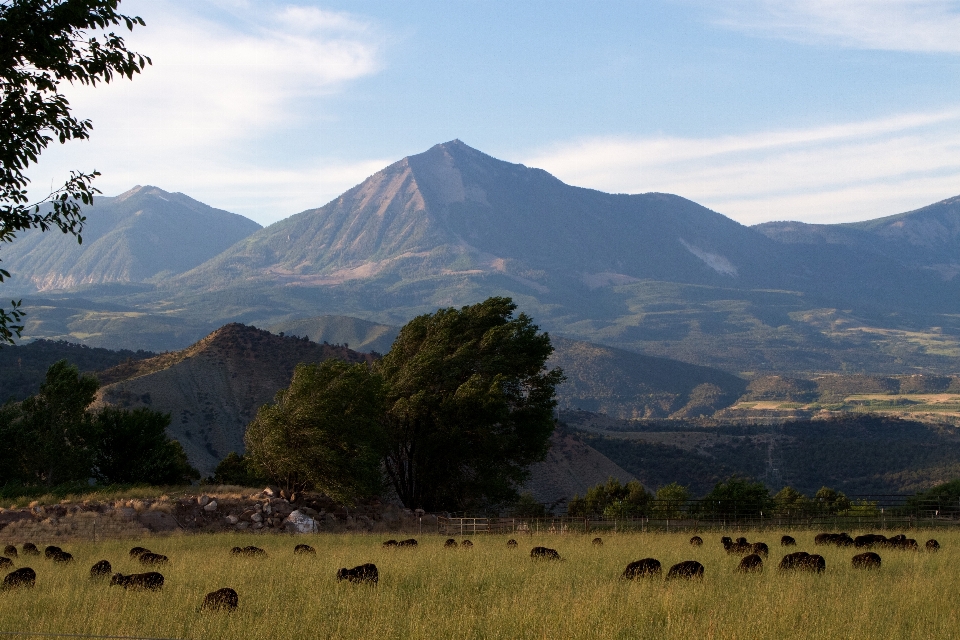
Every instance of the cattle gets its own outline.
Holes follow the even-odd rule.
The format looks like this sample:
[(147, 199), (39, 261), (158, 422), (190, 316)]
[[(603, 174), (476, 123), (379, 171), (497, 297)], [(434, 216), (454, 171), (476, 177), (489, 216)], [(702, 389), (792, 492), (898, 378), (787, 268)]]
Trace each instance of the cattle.
[(702, 564), (696, 561), (688, 560), (676, 564), (671, 567), (667, 575), (667, 579), (703, 579), (704, 569)]
[(886, 547), (902, 550), (913, 551), (919, 551), (919, 545), (915, 539), (909, 539), (902, 535), (887, 540)]
[(399, 541), (397, 544), (398, 547), (418, 547), (418, 540), (410, 538), (412, 539), (407, 539)]
[(0, 556), (0, 569), (4, 569), (12, 567), (14, 563), (11, 559), (4, 556)]
[(28, 555), (39, 556), (40, 552), (36, 545), (32, 543), (28, 542), (23, 544), (22, 551), (24, 555)]
[(822, 533), (817, 535), (814, 541), (816, 545), (827, 545), (832, 544), (839, 547), (853, 546), (855, 542), (846, 532), (838, 534), (832, 533)]
[(939, 542), (935, 539), (930, 539), (925, 543), (925, 547), (928, 552), (935, 552), (939, 551), (940, 547)]
[(778, 569), (782, 571), (787, 570), (791, 570), (800, 568), (803, 562), (810, 554), (803, 552), (794, 552), (783, 557), (779, 565)]
[(741, 560), (736, 571), (743, 573), (762, 572), (763, 568), (763, 560), (759, 555), (754, 553), (746, 556)]
[(456, 540), (451, 538), (452, 539), (447, 539), (444, 544), (445, 549), (446, 548), (456, 548), (459, 546)]
[(695, 546), (702, 546), (703, 542), (703, 539), (699, 536), (694, 536), (689, 541), (690, 545)]
[(63, 553), (63, 551), (60, 547), (51, 545), (46, 547), (44, 551), (44, 556), (48, 559), (53, 559), (56, 554)]
[(720, 540), (721, 544), (722, 545), (726, 548), (728, 545), (733, 543), (733, 539), (727, 536), (723, 536)]
[(137, 558), (142, 555), (147, 553), (151, 553), (151, 551), (143, 547), (137, 546), (130, 549), (129, 554), (130, 558)]
[(660, 576), (662, 567), (660, 562), (653, 558), (647, 558), (629, 563), (621, 575), (621, 579), (629, 579), (634, 580), (638, 578)]
[(791, 536), (787, 535), (783, 535), (780, 542), (781, 546), (785, 547), (788, 546), (796, 546), (796, 539)]
[(866, 552), (854, 556), (852, 559), (852, 567), (855, 569), (879, 569), (881, 566), (881, 558), (876, 552)]
[(871, 548), (875, 546), (885, 546), (887, 542), (887, 538), (885, 536), (878, 534), (866, 534), (858, 536), (854, 539), (854, 546), (857, 548)]
[(740, 537), (736, 541), (732, 541), (727, 537), (723, 542), (723, 546), (728, 554), (746, 554), (753, 553), (753, 545), (748, 542), (746, 538)]
[(392, 548), (398, 546), (398, 542), (396, 540), (392, 539), (386, 541), (382, 543), (382, 547), (385, 548)]
[(246, 547), (233, 547), (231, 550), (231, 554), (236, 556), (251, 557), (267, 557), (268, 555), (264, 549), (251, 545)]
[(31, 588), (35, 586), (36, 580), (36, 572), (31, 568), (25, 567), (16, 570), (6, 575), (3, 580), (0, 586), (3, 590), (21, 588)]
[(145, 573), (125, 575), (117, 573), (112, 576), (110, 586), (118, 585), (123, 587), (127, 590), (143, 590), (156, 591), (161, 590), (164, 584), (164, 576), (157, 572), (149, 572)]
[(475, 545), (469, 540), (463, 540), (460, 544), (461, 549), (462, 548), (471, 548)]
[(804, 552), (795, 552), (783, 557), (778, 568), (782, 571), (791, 570), (811, 571), (817, 573), (822, 573), (825, 569), (825, 561), (822, 556), (815, 554), (811, 554)]
[(164, 555), (152, 553), (146, 553), (139, 556), (139, 562), (143, 565), (166, 565), (170, 560)]
[(16, 546), (9, 544), (4, 547), (3, 555), (12, 558), (18, 557), (18, 552)]
[(100, 560), (93, 565), (90, 570), (90, 578), (96, 580), (105, 578), (112, 575), (112, 567), (110, 562), (106, 560)]
[(73, 557), (71, 553), (66, 552), (62, 551), (52, 553), (48, 557), (56, 563), (61, 564), (67, 564), (73, 562)]
[(592, 545), (595, 546), (602, 546), (603, 542), (602, 538), (598, 537), (597, 537), (592, 540)]
[(761, 542), (751, 544), (751, 550), (754, 555), (758, 555), (763, 557), (767, 557), (769, 553), (768, 544)]
[(226, 587), (210, 593), (205, 596), (201, 606), (201, 611), (222, 611), (231, 612), (237, 609), (239, 600), (237, 592), (233, 588)]
[(297, 544), (294, 549), (294, 555), (316, 555), (316, 550), (312, 546), (304, 544)]
[(530, 557), (535, 560), (560, 560), (561, 558), (559, 554), (556, 550), (539, 546), (531, 549)]
[(514, 549), (518, 547), (518, 543), (515, 539), (511, 539), (507, 541), (507, 547), (510, 548)]
[(367, 563), (353, 568), (354, 569), (341, 568), (337, 573), (337, 582), (345, 580), (355, 583), (363, 583), (377, 585), (379, 576), (377, 566), (371, 563)]

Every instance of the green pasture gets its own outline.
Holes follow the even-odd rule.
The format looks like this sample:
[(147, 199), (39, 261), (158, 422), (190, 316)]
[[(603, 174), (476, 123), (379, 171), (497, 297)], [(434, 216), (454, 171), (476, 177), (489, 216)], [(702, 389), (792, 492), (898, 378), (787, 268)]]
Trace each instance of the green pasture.
[[(772, 549), (763, 574), (742, 576), (735, 571), (739, 558), (724, 553), (717, 533), (704, 534), (704, 547), (689, 546), (689, 534), (605, 534), (603, 547), (592, 546), (590, 535), (517, 536), (519, 549), (508, 550), (505, 536), (477, 535), (472, 549), (443, 549), (441, 536), (421, 536), (418, 549), (381, 549), (385, 535), (248, 536), (231, 534), (163, 537), (123, 541), (60, 543), (76, 557), (73, 565), (57, 566), (44, 558), (18, 559), (15, 566), (31, 566), (38, 572), (37, 586), (31, 590), (0, 592), (0, 631), (141, 636), (160, 638), (378, 638), (863, 638), (923, 638), (955, 636), (960, 628), (960, 532), (906, 532), (921, 543), (936, 535), (943, 547), (939, 553), (880, 550), (884, 566), (876, 572), (854, 571), (849, 563), (856, 550), (813, 546), (813, 531), (797, 532), (798, 550), (822, 553), (828, 566), (825, 575), (780, 575), (774, 567), (785, 552), (779, 545), (780, 532), (749, 533), (750, 541), (766, 541)], [(167, 581), (161, 593), (133, 592), (90, 581), (87, 570), (96, 560), (107, 559), (122, 573), (146, 571), (128, 557), (128, 549), (138, 543), (170, 557), (171, 565), (162, 569)], [(703, 582), (667, 581), (661, 578), (630, 582), (617, 579), (628, 562), (647, 557), (659, 558), (666, 570), (676, 562), (694, 558), (706, 566)], [(229, 585), (241, 596), (237, 613), (202, 613), (197, 610), (204, 594)], [(336, 569), (373, 561), (380, 569), (379, 587), (335, 582)], [(554, 548), (565, 558), (562, 562), (532, 561), (528, 552), (537, 544)], [(251, 544), (267, 549), (268, 559), (230, 557), (229, 548)], [(309, 543), (317, 549), (316, 557), (293, 556), (296, 543)]]

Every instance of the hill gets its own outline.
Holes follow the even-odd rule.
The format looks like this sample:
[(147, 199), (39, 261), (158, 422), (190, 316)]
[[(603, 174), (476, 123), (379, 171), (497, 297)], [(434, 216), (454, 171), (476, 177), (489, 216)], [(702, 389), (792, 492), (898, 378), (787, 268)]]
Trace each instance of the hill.
[(169, 434), (183, 445), (192, 465), (205, 475), (211, 474), (218, 461), (231, 451), (244, 452), (243, 437), (246, 428), (260, 406), (273, 400), (276, 392), (288, 386), (297, 363), (317, 363), (332, 358), (355, 362), (369, 361), (369, 357), (342, 347), (317, 344), (304, 339), (277, 336), (265, 331), (239, 324), (228, 324), (186, 349), (119, 365), (98, 374), (104, 385), (98, 393), (98, 403), (130, 408), (143, 406), (170, 413), (172, 418)]
[(116, 283), (124, 284), (154, 282), (188, 270), (217, 255), (232, 245), (261, 228), (259, 224), (239, 215), (210, 207), (181, 193), (170, 193), (153, 186), (138, 186), (116, 197), (98, 197), (92, 206), (84, 207), (85, 222), (80, 245), (73, 237), (59, 233), (34, 230), (18, 235), (16, 242), (4, 247), (4, 263), (14, 276), (4, 286), (8, 291), (26, 293), (71, 290), (83, 286)]

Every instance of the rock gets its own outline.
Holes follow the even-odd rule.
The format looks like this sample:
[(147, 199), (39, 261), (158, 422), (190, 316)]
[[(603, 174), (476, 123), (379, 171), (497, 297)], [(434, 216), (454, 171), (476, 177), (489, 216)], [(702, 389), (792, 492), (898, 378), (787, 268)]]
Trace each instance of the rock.
[(251, 520), (255, 523), (261, 523), (263, 520), (263, 516), (259, 513), (254, 512), (251, 516)]
[(263, 528), (263, 524), (260, 522), (254, 522), (251, 528), (257, 530), (255, 529), (259, 529)]
[(211, 501), (210, 497), (206, 495), (202, 495), (198, 500), (198, 502), (199, 506), (204, 507)]
[(266, 487), (262, 492), (265, 496), (272, 498), (276, 495), (274, 491), (270, 487)]
[(362, 525), (369, 528), (373, 526), (373, 522), (367, 515), (361, 515), (356, 518)]
[(204, 511), (211, 512), (216, 511), (218, 504), (216, 500), (212, 500), (203, 507)]
[(244, 530), (250, 527), (250, 524), (246, 522), (239, 522), (235, 527), (239, 530)]
[(298, 507), (298, 511), (309, 517), (316, 519), (320, 515), (316, 510), (309, 507), (303, 507)]
[(266, 514), (270, 514), (272, 513), (272, 509), (271, 504), (267, 503), (262, 506), (262, 512)]
[(295, 533), (309, 533), (316, 532), (317, 528), (317, 523), (314, 519), (303, 513), (299, 510), (294, 510), (286, 519), (286, 524), (291, 525)]
[(324, 519), (327, 524), (334, 525), (337, 523), (337, 518), (332, 513), (329, 513), (325, 514)]
[(229, 524), (234, 525), (238, 523), (239, 522), (239, 518), (235, 515), (228, 515), (226, 518), (226, 522)]

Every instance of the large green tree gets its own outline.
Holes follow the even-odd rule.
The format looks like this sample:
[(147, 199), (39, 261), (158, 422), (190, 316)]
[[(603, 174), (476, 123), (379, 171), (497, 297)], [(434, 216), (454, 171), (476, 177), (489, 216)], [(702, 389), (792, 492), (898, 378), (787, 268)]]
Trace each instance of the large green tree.
[(412, 508), (459, 510), (517, 501), (517, 488), (527, 476), (529, 465), (544, 458), (554, 426), (555, 388), (564, 378), (560, 369), (546, 370), (545, 363), (553, 350), (549, 338), (524, 313), (514, 317), (516, 306), (509, 298), (496, 297), (461, 309), (449, 308), (415, 318), (402, 328), (389, 353), (375, 365), (386, 385), (386, 400), (384, 469), (401, 502)]
[(246, 431), (245, 440), (249, 459), (255, 470), (289, 490), (316, 489), (346, 503), (379, 494), (384, 487), (381, 469), (383, 400), (382, 382), (366, 364), (350, 364), (334, 359), (318, 364), (301, 364), (297, 366), (290, 386), (277, 394), (274, 403), (262, 406)]
[(92, 475), (101, 484), (145, 484), (176, 485), (189, 484), (191, 480), (199, 479), (199, 473), (190, 466), (186, 455), (179, 442), (168, 437), (165, 430), (170, 425), (170, 415), (145, 408), (139, 408), (132, 411), (109, 406), (102, 408), (93, 415), (94, 449)]
[[(112, 32), (104, 35), (87, 35), (87, 31), (102, 30), (122, 24), (132, 31), (134, 24), (144, 25), (143, 19), (118, 13), (119, 0), (0, 0), (0, 244), (12, 241), (20, 231), (37, 228), (45, 231), (52, 228), (75, 235), (79, 243), (85, 219), (80, 204), (91, 204), (96, 190), (91, 182), (99, 173), (72, 172), (65, 184), (42, 200), (31, 204), (27, 192), (29, 181), (24, 172), (54, 139), (62, 143), (72, 139), (88, 139), (93, 124), (72, 114), (68, 100), (60, 91), (62, 81), (90, 85), (110, 82), (117, 76), (131, 78), (151, 62), (149, 58), (127, 50), (123, 38)], [(9, 343), (22, 331), (20, 301), (13, 301), (11, 310), (0, 309), (0, 344)], [(0, 282), (10, 274), (0, 269)]]

